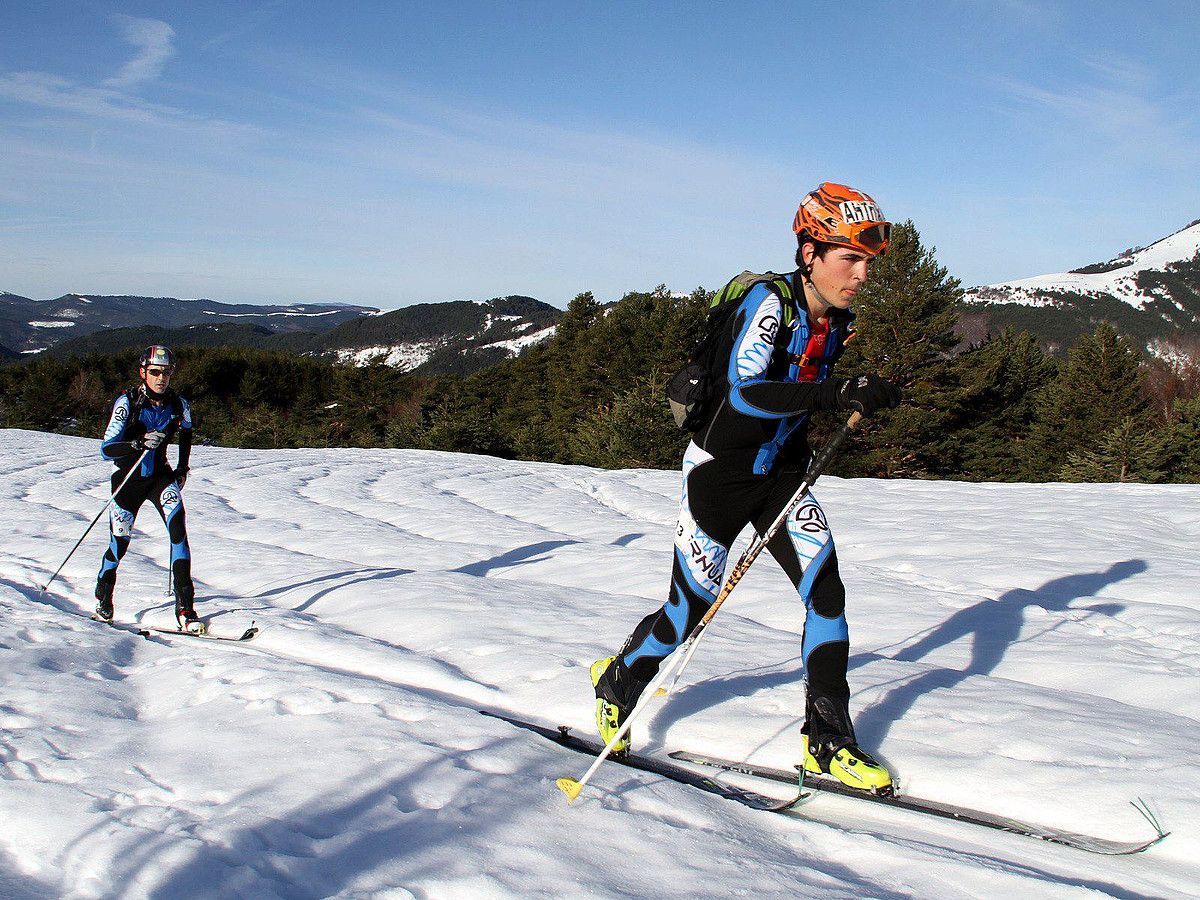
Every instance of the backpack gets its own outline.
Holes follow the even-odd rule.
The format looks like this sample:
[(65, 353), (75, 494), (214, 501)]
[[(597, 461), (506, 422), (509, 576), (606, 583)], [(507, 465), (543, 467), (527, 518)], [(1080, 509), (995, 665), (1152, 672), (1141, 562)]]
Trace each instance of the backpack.
[(692, 433), (699, 430), (706, 420), (710, 402), (718, 390), (727, 360), (718, 358), (717, 350), (728, 325), (745, 297), (754, 286), (761, 283), (769, 283), (772, 289), (783, 301), (784, 316), (775, 337), (775, 353), (787, 347), (796, 313), (792, 287), (786, 276), (772, 272), (760, 274), (744, 271), (729, 282), (711, 299), (703, 336), (693, 353), (691, 361), (670, 378), (666, 387), (666, 396), (677, 426)]

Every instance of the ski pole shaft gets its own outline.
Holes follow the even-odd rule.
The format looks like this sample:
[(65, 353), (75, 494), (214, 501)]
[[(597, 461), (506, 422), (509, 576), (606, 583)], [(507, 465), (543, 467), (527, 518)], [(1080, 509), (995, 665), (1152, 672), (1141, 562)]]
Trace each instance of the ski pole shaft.
[(763, 537), (756, 536), (735, 566), (717, 599), (681, 645), (667, 660), (657, 675), (646, 688), (639, 702), (580, 779), (558, 778), (555, 785), (568, 797), (568, 802), (573, 802), (593, 775), (612, 752), (613, 747), (628, 733), (633, 723), (649, 705), (648, 699), (656, 694), (660, 686), (673, 671), (680, 672), (690, 658), (702, 634), (720, 606), (732, 591), (761, 551), (768, 543), (826, 466), (836, 450), (863, 417), (856, 411), (831, 439), (810, 467), (803, 484)]
[(108, 509), (122, 489), (139, 467), (146, 454), (150, 452), (148, 448), (143, 451), (120, 484), (97, 514), (92, 520), (66, 557), (49, 579), (40, 589), (40, 593), (44, 594), (49, 587), (100, 518)]
[[(771, 541), (795, 509), (802, 501), (847, 436), (861, 422), (862, 414), (855, 411), (826, 444), (810, 466), (802, 484), (762, 537), (756, 534), (734, 567), (717, 598), (697, 627), (706, 626), (760, 553)], [(660, 692), (663, 696), (671, 694), (698, 645), (700, 635), (696, 632), (696, 640), (691, 643), (681, 665), (676, 668), (674, 677), (669, 685)]]

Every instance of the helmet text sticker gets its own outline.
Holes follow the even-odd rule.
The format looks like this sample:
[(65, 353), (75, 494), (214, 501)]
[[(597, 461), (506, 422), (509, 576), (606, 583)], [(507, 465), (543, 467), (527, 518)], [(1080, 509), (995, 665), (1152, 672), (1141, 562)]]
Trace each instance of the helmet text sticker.
[(874, 203), (866, 201), (843, 201), (839, 205), (843, 218), (847, 223), (856, 224), (863, 222), (877, 222), (885, 220), (880, 210)]

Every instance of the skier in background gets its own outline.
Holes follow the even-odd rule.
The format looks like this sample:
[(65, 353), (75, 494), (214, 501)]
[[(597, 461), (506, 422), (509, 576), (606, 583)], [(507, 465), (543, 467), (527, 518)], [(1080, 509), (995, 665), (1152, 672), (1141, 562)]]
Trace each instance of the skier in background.
[[(746, 523), (764, 533), (802, 484), (811, 455), (806, 433), (811, 412), (822, 410), (856, 410), (866, 415), (900, 404), (901, 390), (877, 374), (851, 379), (829, 376), (850, 335), (854, 316), (849, 306), (867, 278), (870, 259), (886, 250), (891, 227), (869, 195), (841, 185), (825, 183), (805, 197), (793, 222), (798, 244), (795, 273), (753, 283), (717, 339), (714, 371), (725, 373), (683, 458), (684, 479), (669, 600), (639, 623), (618, 654), (598, 660), (590, 669), (597, 700), (597, 726), (606, 743), (615, 734), (664, 660), (688, 636), (718, 596), (722, 586), (729, 548)], [(802, 650), (807, 686), (804, 768), (866, 790), (889, 791), (892, 783), (888, 771), (858, 746), (848, 707), (848, 628), (845, 616), (845, 592), (831, 533), (822, 509), (811, 491), (767, 547), (791, 580), (806, 610)], [(628, 751), (627, 736), (613, 750)]]
[[(166, 346), (147, 346), (139, 360), (139, 384), (124, 391), (116, 398), (100, 448), (101, 457), (116, 465), (110, 481), (115, 492), (135, 464), (139, 468), (115, 496), (110, 511), (110, 544), (103, 557), (95, 589), (97, 617), (110, 622), (114, 613), (113, 598), (117, 569), (129, 545), (134, 522), (141, 505), (149, 498), (166, 524), (171, 546), (170, 563), (175, 602), (175, 614), (181, 630), (203, 633), (204, 627), (194, 611), (194, 591), (182, 493), (189, 469), (193, 424), (188, 403), (168, 386), (175, 369), (175, 356)], [(167, 443), (178, 434), (178, 463), (173, 470), (167, 459)]]

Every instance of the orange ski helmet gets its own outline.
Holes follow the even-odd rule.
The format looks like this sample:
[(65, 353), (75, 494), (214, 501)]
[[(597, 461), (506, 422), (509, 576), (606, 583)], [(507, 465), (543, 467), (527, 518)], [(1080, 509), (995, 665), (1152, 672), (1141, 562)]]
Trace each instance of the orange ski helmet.
[(876, 203), (870, 196), (847, 186), (825, 181), (804, 198), (795, 216), (793, 228), (801, 244), (807, 239), (851, 248), (872, 257), (886, 251), (891, 227)]

